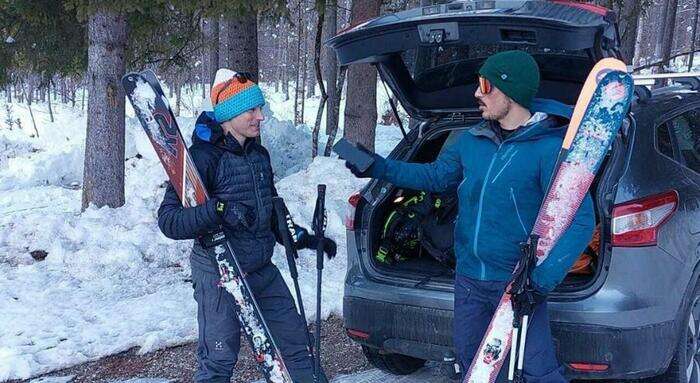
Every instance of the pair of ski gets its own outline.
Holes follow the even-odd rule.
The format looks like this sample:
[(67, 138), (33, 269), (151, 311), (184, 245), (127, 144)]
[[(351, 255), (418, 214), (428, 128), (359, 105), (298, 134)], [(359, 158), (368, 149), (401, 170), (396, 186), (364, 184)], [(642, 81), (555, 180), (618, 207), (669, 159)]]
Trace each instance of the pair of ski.
[[(190, 155), (166, 97), (155, 74), (149, 70), (138, 73), (129, 73), (122, 77), (122, 85), (140, 122), (153, 146), (166, 172), (184, 207), (193, 207), (204, 203), (210, 198)], [(235, 254), (224, 234), (223, 229), (219, 227), (219, 231), (211, 236), (213, 248), (221, 277), (221, 286), (235, 298), (238, 320), (252, 349), (259, 368), (269, 383), (293, 383), (282, 356), (265, 321)], [(316, 226), (316, 222), (326, 222), (316, 216), (326, 216), (322, 204), (317, 201), (313, 230), (319, 235), (323, 237), (323, 227)], [(287, 253), (291, 251), (289, 246), (293, 246), (293, 240), (286, 238), (285, 242)], [(277, 210), (277, 214), (289, 217), (285, 207), (284, 212)], [(315, 377), (320, 369), (318, 360), (315, 365)], [(285, 237), (290, 235), (288, 229), (279, 233)], [(280, 198), (276, 203), (284, 205)], [(319, 193), (319, 200), (325, 195)], [(300, 307), (302, 298), (298, 296)], [(311, 345), (309, 341), (309, 351), (311, 354)]]
[(526, 307), (524, 311), (514, 312), (510, 292), (521, 291), (531, 288), (530, 272), (548, 257), (552, 249), (571, 224), (603, 160), (627, 113), (633, 95), (634, 83), (623, 62), (610, 58), (602, 60), (595, 65), (584, 84), (571, 118), (551, 181), (528, 241), (523, 248), (523, 258), (514, 273), (514, 279), (503, 295), (464, 380), (464, 383), (495, 383), (506, 356), (510, 355), (508, 382), (523, 382), (523, 369), (528, 320), (534, 306)]

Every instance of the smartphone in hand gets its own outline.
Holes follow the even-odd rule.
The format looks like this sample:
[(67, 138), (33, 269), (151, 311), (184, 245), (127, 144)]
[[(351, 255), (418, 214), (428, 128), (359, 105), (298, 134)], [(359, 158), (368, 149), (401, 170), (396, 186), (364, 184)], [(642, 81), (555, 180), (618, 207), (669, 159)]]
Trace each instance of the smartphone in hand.
[(374, 162), (374, 157), (370, 154), (357, 148), (355, 145), (344, 138), (341, 138), (333, 147), (333, 151), (338, 154), (340, 158), (352, 164), (361, 172), (365, 172)]

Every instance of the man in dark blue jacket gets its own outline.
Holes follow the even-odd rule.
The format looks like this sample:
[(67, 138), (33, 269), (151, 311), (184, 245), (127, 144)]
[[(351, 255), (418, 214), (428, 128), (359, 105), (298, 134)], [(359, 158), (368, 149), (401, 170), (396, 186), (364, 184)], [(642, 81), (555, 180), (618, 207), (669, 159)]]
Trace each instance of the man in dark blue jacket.
[[(356, 176), (380, 178), (401, 187), (436, 192), (457, 189), (459, 210), (454, 232), (456, 265), (454, 309), (454, 343), (463, 373), (468, 370), (503, 293), (521, 256), (520, 243), (525, 241), (532, 229), (549, 184), (566, 129), (560, 115), (570, 115), (570, 109), (556, 102), (537, 100), (537, 106), (532, 102), (539, 87), (539, 70), (535, 61), (529, 54), (521, 51), (507, 51), (492, 56), (486, 60), (479, 72), (479, 86), (475, 93), (484, 120), (469, 129), (450, 136), (437, 159), (433, 163), (419, 164), (385, 159), (375, 154), (375, 163), (366, 172), (361, 172), (350, 163), (346, 164)], [(569, 228), (544, 262), (535, 269), (532, 276), (537, 292), (538, 304), (531, 318), (526, 345), (524, 375), (528, 383), (557, 383), (566, 382), (554, 352), (547, 313), (546, 296), (560, 282), (592, 236), (594, 225), (594, 215), (591, 197), (587, 196)]]
[[(313, 362), (307, 347), (305, 320), (297, 313), (293, 299), (279, 271), (271, 261), (275, 241), (282, 243), (273, 212), (272, 197), (277, 196), (269, 155), (266, 149), (254, 140), (260, 133), (260, 124), (264, 119), (261, 109), (265, 101), (259, 87), (248, 77), (226, 69), (219, 69), (210, 95), (214, 111), (202, 113), (197, 121), (190, 153), (212, 199), (199, 206), (184, 209), (173, 187), (169, 185), (158, 213), (160, 230), (168, 237), (174, 239), (195, 239), (191, 257), (194, 297), (198, 305), (198, 320), (199, 332), (197, 354), (198, 368), (194, 378), (195, 382), (230, 382), (240, 347), (240, 327), (234, 310), (236, 301), (218, 284), (220, 278), (213, 253), (202, 246), (199, 239), (222, 226), (238, 259), (257, 302), (295, 382), (313, 382)], [(295, 239), (297, 249), (315, 248), (322, 239), (329, 258), (335, 256), (336, 246), (332, 240), (317, 238), (297, 225)], [(327, 382), (322, 375), (320, 382)]]

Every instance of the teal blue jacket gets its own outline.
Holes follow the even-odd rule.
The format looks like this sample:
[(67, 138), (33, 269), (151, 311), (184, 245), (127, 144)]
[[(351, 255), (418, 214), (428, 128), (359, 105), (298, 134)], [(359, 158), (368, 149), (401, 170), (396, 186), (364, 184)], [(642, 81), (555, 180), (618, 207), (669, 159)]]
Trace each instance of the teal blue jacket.
[[(561, 117), (569, 118), (571, 109), (554, 101), (538, 100), (532, 105), (533, 112), (539, 111), (548, 113), (548, 118), (522, 127), (502, 142), (488, 121), (484, 121), (450, 136), (435, 162), (422, 164), (379, 159), (371, 169), (372, 177), (388, 181), (400, 187), (435, 192), (441, 192), (457, 188), (459, 203), (458, 215), (455, 226), (455, 252), (457, 260), (456, 273), (475, 279), (489, 281), (504, 281), (509, 280), (517, 262), (521, 258), (520, 243), (526, 240), (532, 229), (552, 175), (566, 130)], [(588, 194), (579, 209), (570, 227), (551, 251), (549, 257), (533, 271), (533, 281), (540, 292), (548, 293), (558, 285), (591, 239), (595, 224), (592, 200)]]

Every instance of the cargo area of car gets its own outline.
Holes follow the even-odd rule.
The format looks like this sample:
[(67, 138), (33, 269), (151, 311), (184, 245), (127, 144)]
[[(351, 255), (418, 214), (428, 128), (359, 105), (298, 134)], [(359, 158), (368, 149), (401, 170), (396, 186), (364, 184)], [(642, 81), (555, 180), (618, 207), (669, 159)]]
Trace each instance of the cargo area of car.
[[(453, 233), (457, 210), (456, 191), (449, 191), (441, 194), (429, 193), (392, 186), (370, 213), (368, 227), (372, 228), (369, 237), (368, 255), (371, 263), (378, 272), (387, 276), (411, 280), (418, 286), (429, 281), (449, 284), (453, 280), (455, 269), (453, 247)], [(605, 249), (605, 243), (600, 242), (600, 212), (602, 207), (597, 203), (601, 179), (611, 176), (605, 167), (611, 156), (609, 155), (597, 176), (591, 189), (596, 209), (596, 231), (587, 248), (582, 250), (581, 255), (559, 287), (563, 291), (581, 290), (592, 284), (602, 268), (602, 255), (599, 249)], [(422, 163), (432, 162), (438, 155), (450, 133), (465, 129), (469, 122), (436, 128), (416, 143), (416, 147), (409, 156), (408, 161)], [(386, 183), (379, 183), (375, 188), (387, 187)], [(396, 216), (404, 216), (402, 221)], [(407, 219), (410, 214), (415, 215)]]

